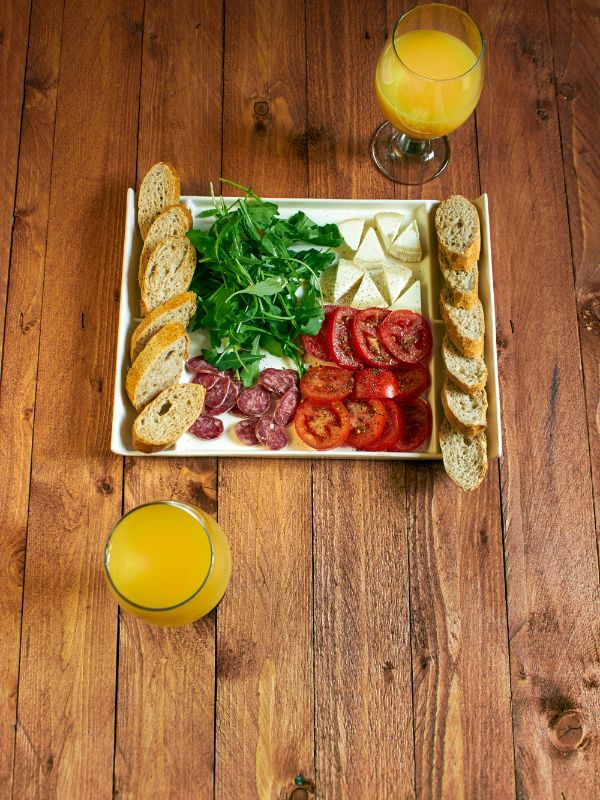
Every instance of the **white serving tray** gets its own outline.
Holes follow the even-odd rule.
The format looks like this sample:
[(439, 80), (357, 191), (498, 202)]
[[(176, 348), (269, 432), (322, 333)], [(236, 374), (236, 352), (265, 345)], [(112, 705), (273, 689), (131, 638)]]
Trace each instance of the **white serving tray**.
[[(422, 311), (432, 324), (434, 347), (430, 368), (432, 381), (428, 396), (433, 414), (432, 436), (427, 448), (411, 453), (369, 453), (343, 447), (325, 451), (315, 451), (303, 443), (295, 433), (293, 425), (288, 426), (289, 445), (282, 450), (272, 451), (260, 446), (250, 447), (239, 443), (233, 433), (233, 426), (240, 419), (229, 414), (222, 415), (226, 433), (219, 439), (205, 442), (185, 433), (172, 448), (152, 455), (162, 457), (234, 456), (279, 458), (288, 457), (429, 460), (441, 459), (438, 437), (439, 426), (443, 418), (440, 393), (444, 377), (441, 350), (444, 327), (439, 317), (438, 300), (442, 280), (438, 265), (433, 216), (439, 200), (357, 200), (295, 199), (276, 199), (281, 217), (288, 217), (300, 209), (319, 224), (358, 217), (371, 221), (376, 211), (398, 210), (417, 220), (423, 247), (423, 261), (414, 268), (415, 277), (421, 280)], [(138, 264), (142, 243), (137, 224), (134, 190), (128, 189), (120, 305), (111, 445), (112, 452), (121, 455), (142, 455), (132, 447), (131, 428), (136, 414), (125, 393), (126, 376), (129, 366), (129, 345), (132, 332), (140, 321), (139, 310)], [(479, 292), (485, 315), (485, 359), (488, 370), (488, 456), (491, 460), (501, 455), (501, 435), (491, 251), (487, 195), (483, 194), (475, 203), (480, 215), (482, 239), (481, 256), (479, 262)], [(180, 199), (194, 215), (194, 227), (210, 228), (213, 219), (197, 220), (195, 214), (212, 206), (212, 197), (188, 196)], [(191, 334), (190, 355), (197, 355), (206, 343), (205, 335), (199, 331)], [(284, 365), (281, 359), (266, 355), (260, 367)], [(189, 381), (191, 376), (184, 372), (181, 381)]]

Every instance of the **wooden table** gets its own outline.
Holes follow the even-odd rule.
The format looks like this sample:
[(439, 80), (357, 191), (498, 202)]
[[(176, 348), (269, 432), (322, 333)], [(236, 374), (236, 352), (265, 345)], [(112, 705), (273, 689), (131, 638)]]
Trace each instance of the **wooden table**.
[[(186, 193), (204, 193), (222, 175), (250, 185), (265, 196), (419, 197), (384, 180), (368, 161), (367, 144), (380, 115), (373, 92), (373, 69), (388, 29), (405, 4), (327, 0), (245, 2), (129, 0), (7, 0), (0, 4), (0, 323), (4, 328), (0, 406), (0, 611), (0, 795), (5, 798), (108, 798), (326, 798), (596, 798), (600, 796), (600, 612), (595, 511), (600, 483), (599, 394), (600, 123), (599, 12), (596, 0), (467, 3), (486, 37), (486, 85), (475, 117), (452, 137), (452, 163), (443, 177), (423, 188), (423, 196), (490, 195), (505, 454), (475, 495), (462, 495), (437, 464), (331, 461), (120, 459), (108, 451), (126, 190), (159, 158), (176, 164)], [(119, 614), (103, 583), (100, 556), (105, 535), (124, 508), (166, 496), (190, 501), (215, 514), (230, 537), (235, 566), (228, 596), (215, 614), (183, 630), (159, 630)]]

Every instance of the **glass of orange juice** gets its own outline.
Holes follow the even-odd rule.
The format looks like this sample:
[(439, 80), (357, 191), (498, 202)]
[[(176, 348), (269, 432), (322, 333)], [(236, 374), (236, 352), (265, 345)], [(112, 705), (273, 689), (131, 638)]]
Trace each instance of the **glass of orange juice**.
[(371, 157), (381, 172), (395, 182), (406, 184), (422, 184), (438, 176), (447, 166), (450, 156), (450, 147), (447, 135), (464, 123), (472, 113), (480, 97), (484, 73), (483, 59), (484, 45), (481, 30), (468, 14), (455, 7), (440, 3), (431, 3), (414, 7), (399, 18), (379, 57), (375, 78), (376, 94), (381, 109), (387, 120), (376, 131), (371, 142)]
[(221, 600), (227, 588), (231, 572), (231, 559), (229, 545), (223, 530), (211, 517), (193, 506), (173, 501), (161, 501), (143, 505), (133, 509), (122, 517), (109, 534), (104, 550), (104, 572), (109, 589), (122, 608), (148, 622), (167, 627), (178, 626), (193, 622), (210, 612)]

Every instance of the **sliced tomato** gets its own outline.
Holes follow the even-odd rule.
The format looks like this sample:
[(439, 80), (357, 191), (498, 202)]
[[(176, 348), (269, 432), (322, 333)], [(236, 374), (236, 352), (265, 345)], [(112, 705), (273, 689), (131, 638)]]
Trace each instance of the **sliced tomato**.
[(398, 401), (406, 401), (411, 400), (421, 395), (429, 388), (430, 382), (430, 375), (429, 370), (425, 365), (418, 363), (407, 369), (397, 371), (396, 375), (399, 387), (395, 399)]
[(383, 403), (376, 399), (364, 400), (346, 399), (345, 404), (350, 416), (350, 431), (346, 443), (358, 449), (364, 447), (377, 439), (382, 434), (386, 420), (386, 412)]
[(352, 321), (352, 342), (356, 353), (366, 364), (377, 367), (389, 367), (398, 365), (398, 360), (387, 350), (379, 336), (378, 329), (390, 313), (385, 309), (378, 309), (372, 308), (357, 312)]
[(335, 310), (335, 306), (326, 306), (324, 310), (324, 320), (318, 334), (312, 336), (305, 334), (301, 337), (304, 350), (310, 355), (322, 361), (331, 361), (327, 343), (327, 327), (328, 321), (332, 314)]
[(342, 445), (346, 441), (350, 431), (350, 416), (344, 404), (338, 401), (333, 401), (327, 404), (319, 403), (312, 400), (304, 400), (297, 409), (294, 421), (296, 431), (301, 439), (310, 446), (318, 450), (330, 449)]
[(302, 378), (300, 384), (301, 391), (305, 397), (322, 402), (328, 402), (334, 400), (340, 400), (350, 395), (354, 385), (353, 371), (332, 366), (317, 366), (309, 369)]
[(419, 398), (406, 402), (400, 403), (398, 406), (403, 423), (403, 430), (399, 439), (394, 447), (395, 451), (410, 451), (414, 450), (426, 441), (430, 437), (432, 426), (432, 415), (430, 406), (425, 400)]
[(382, 368), (365, 368), (355, 373), (355, 381), (353, 397), (360, 399), (390, 399), (395, 397), (399, 391), (399, 381), (395, 374), (389, 370)]
[(392, 400), (382, 400), (386, 413), (386, 421), (381, 435), (374, 441), (367, 445), (364, 445), (362, 449), (372, 452), (378, 451), (382, 452), (394, 449), (403, 432), (403, 420), (398, 407)]
[(358, 313), (356, 309), (345, 307), (337, 307), (328, 320), (326, 336), (330, 359), (341, 366), (353, 369), (359, 368), (362, 364), (352, 347), (351, 336), (351, 324), (353, 319)]
[(383, 345), (403, 364), (415, 364), (430, 355), (433, 344), (431, 329), (426, 319), (418, 312), (402, 309), (390, 313), (381, 324), (378, 332)]

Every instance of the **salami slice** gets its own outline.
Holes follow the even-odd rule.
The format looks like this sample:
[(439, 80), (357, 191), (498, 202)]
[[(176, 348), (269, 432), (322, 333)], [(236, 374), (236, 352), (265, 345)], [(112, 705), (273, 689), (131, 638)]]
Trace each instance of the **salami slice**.
[(272, 450), (277, 450), (283, 448), (287, 443), (287, 438), (284, 428), (271, 417), (262, 417), (257, 421), (255, 431), (257, 440), (266, 447)]
[(199, 356), (187, 360), (186, 364), (186, 368), (191, 371), (196, 372), (206, 372), (217, 373), (219, 372), (217, 368), (207, 362), (206, 360)]
[(233, 382), (229, 381), (229, 385), (226, 393), (222, 400), (218, 403), (208, 402), (205, 403), (205, 410), (208, 414), (216, 416), (230, 410), (235, 405), (237, 397), (237, 390)]
[(270, 406), (271, 400), (270, 394), (268, 390), (259, 384), (252, 388), (242, 391), (237, 400), (237, 408), (245, 415), (251, 417), (258, 417), (268, 411)]
[(292, 387), (284, 393), (278, 402), (274, 415), (274, 420), (281, 425), (286, 425), (293, 420), (296, 411), (300, 402), (300, 392), (296, 387)]
[(223, 376), (217, 375), (217, 379), (213, 385), (207, 390), (205, 398), (205, 406), (216, 406), (223, 402), (228, 391), (231, 383), (229, 378)]
[(298, 374), (296, 370), (290, 369), (282, 369), (268, 368), (260, 372), (259, 379), (259, 383), (268, 390), (278, 395), (283, 395), (289, 389), (298, 384)]
[(197, 384), (202, 385), (206, 388), (207, 392), (214, 387), (219, 379), (218, 373), (214, 372), (196, 372), (191, 382)]
[(218, 438), (223, 434), (224, 428), (222, 420), (212, 416), (204, 414), (202, 414), (189, 429), (189, 433), (203, 440), (210, 440)]
[(250, 446), (258, 445), (259, 441), (256, 435), (256, 428), (257, 420), (252, 418), (248, 418), (241, 421), (234, 426), (234, 430), (235, 434), (241, 443)]

